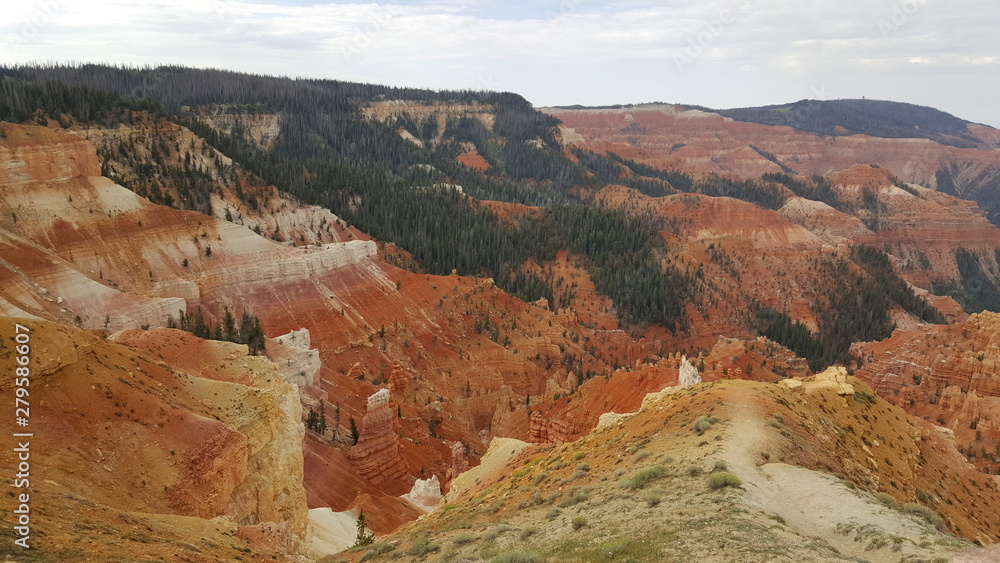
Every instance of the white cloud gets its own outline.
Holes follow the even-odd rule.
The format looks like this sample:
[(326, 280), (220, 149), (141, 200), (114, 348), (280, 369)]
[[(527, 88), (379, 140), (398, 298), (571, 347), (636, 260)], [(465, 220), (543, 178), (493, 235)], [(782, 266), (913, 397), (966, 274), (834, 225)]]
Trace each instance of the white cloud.
[[(546, 0), (503, 3), (494, 0), (379, 3), (313, 3), (277, 0), (255, 2), (232, 0), (38, 0), (16, 3), (0, 23), (0, 48), (6, 45), (7, 61), (69, 60), (147, 64), (165, 63), (225, 67), (254, 72), (377, 81), (384, 83), (445, 88), (482, 88), (484, 84), (498, 84), (538, 103), (614, 103), (657, 99), (732, 106), (789, 101), (804, 96), (821, 84), (836, 84), (838, 94), (849, 96), (874, 91), (901, 101), (920, 101), (1000, 126), (1000, 114), (989, 94), (1000, 86), (1000, 73), (995, 72), (1000, 42), (990, 23), (1000, 19), (1000, 4), (990, 0), (810, 0), (802, 3), (785, 0), (620, 0)], [(691, 59), (678, 70), (677, 57)], [(954, 102), (959, 90), (963, 103)]]

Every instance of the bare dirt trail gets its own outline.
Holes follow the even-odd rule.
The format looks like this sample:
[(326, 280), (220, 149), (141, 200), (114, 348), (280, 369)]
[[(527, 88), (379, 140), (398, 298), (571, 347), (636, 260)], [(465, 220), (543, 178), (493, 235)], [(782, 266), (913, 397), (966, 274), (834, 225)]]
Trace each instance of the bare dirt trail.
[(818, 538), (828, 543), (843, 554), (875, 563), (895, 563), (907, 560), (908, 555), (926, 557), (930, 549), (936, 557), (947, 558), (961, 551), (961, 541), (942, 534), (929, 525), (897, 510), (880, 505), (870, 494), (851, 488), (846, 482), (832, 475), (782, 463), (766, 463), (759, 465), (770, 441), (781, 440), (780, 429), (767, 423), (771, 418), (767, 413), (755, 412), (753, 406), (738, 400), (728, 406), (729, 422), (721, 452), (731, 471), (743, 480), (744, 498), (749, 507), (773, 514), (803, 536)]

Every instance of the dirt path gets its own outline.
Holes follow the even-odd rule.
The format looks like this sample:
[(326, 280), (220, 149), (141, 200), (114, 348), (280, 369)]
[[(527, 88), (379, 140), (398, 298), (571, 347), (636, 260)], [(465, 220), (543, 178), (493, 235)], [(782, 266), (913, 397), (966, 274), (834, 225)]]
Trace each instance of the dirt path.
[[(934, 556), (947, 558), (957, 551), (952, 547), (937, 544), (948, 539), (928, 525), (898, 511), (879, 504), (871, 495), (851, 488), (843, 481), (829, 474), (781, 463), (757, 464), (769, 441), (781, 439), (777, 429), (767, 425), (768, 414), (753, 412), (752, 407), (741, 401), (736, 401), (729, 406), (730, 418), (722, 450), (723, 459), (729, 464), (730, 471), (742, 479), (746, 503), (751, 507), (780, 517), (787, 525), (803, 536), (818, 538), (827, 542), (843, 554), (875, 563), (897, 563), (908, 555), (919, 554), (927, 558), (928, 549), (934, 550)], [(916, 549), (920, 543), (931, 544), (931, 548)]]

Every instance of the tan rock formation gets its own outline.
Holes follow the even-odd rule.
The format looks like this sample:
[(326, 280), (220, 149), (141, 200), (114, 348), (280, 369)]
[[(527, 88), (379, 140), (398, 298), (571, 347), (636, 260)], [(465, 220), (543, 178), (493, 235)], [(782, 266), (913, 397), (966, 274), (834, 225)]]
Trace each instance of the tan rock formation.
[(689, 362), (686, 356), (683, 356), (679, 367), (678, 386), (687, 387), (703, 382), (699, 374), (698, 369)]
[(284, 380), (301, 388), (314, 385), (322, 366), (318, 350), (311, 347), (311, 338), (308, 329), (300, 329), (267, 341), (266, 349), (268, 357), (278, 365), (282, 373)]
[[(229, 407), (219, 419), (245, 437), (246, 459), (242, 478), (235, 485), (222, 512), (230, 516), (240, 525), (255, 525), (268, 522), (288, 522), (288, 541), (295, 543), (305, 540), (308, 516), (305, 510), (305, 493), (302, 487), (303, 466), (301, 445), (304, 435), (298, 389), (285, 381), (278, 366), (264, 357), (247, 356), (247, 346), (213, 341), (202, 341), (182, 331), (164, 329), (156, 331), (128, 331), (114, 336), (116, 341), (147, 351), (193, 375), (219, 382), (224, 400)], [(201, 347), (201, 353), (191, 356), (191, 350)], [(213, 467), (220, 467), (225, 465), (215, 460)]]
[[(115, 335), (118, 342), (106, 341), (85, 331), (46, 321), (3, 318), (0, 327), (3, 339), (10, 342), (16, 322), (29, 326), (33, 355), (31, 431), (58, 438), (65, 446), (33, 459), (32, 469), (47, 477), (36, 481), (39, 495), (57, 494), (70, 521), (74, 509), (65, 506), (67, 494), (112, 511), (107, 524), (115, 528), (122, 513), (135, 512), (163, 521), (183, 516), (204, 519), (225, 516), (235, 526), (252, 526), (270, 522), (281, 532), (281, 552), (296, 552), (307, 535), (307, 511), (302, 480), (302, 432), (297, 391), (281, 379), (277, 367), (266, 359), (247, 357), (245, 345), (204, 341), (177, 330), (136, 331)], [(62, 532), (63, 516), (39, 520), (37, 531), (54, 537)], [(12, 391), (13, 378), (0, 378), (0, 388)], [(0, 350), (13, 363), (13, 347)], [(268, 543), (257, 547), (266, 551), (274, 547)]]

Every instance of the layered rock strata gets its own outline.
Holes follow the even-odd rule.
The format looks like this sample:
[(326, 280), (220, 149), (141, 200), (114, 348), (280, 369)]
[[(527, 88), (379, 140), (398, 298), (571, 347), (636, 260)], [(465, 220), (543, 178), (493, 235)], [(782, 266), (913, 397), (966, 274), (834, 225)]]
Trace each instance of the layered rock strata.
[(376, 485), (388, 480), (397, 480), (407, 475), (407, 468), (400, 453), (400, 445), (393, 427), (393, 421), (397, 414), (390, 404), (390, 393), (388, 389), (382, 389), (368, 398), (367, 412), (363, 420), (357, 444), (349, 451), (349, 457), (357, 469), (358, 473)]

